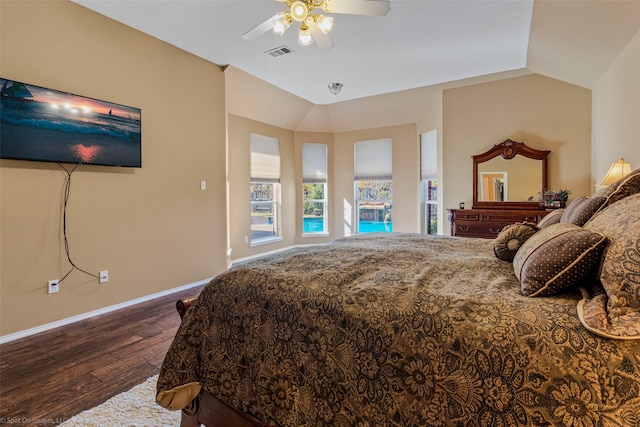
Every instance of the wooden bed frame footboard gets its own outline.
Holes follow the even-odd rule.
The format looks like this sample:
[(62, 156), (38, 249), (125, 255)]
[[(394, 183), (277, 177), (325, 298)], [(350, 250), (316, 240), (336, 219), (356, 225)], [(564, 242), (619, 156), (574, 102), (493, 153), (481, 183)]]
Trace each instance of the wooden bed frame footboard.
[[(180, 427), (197, 427), (201, 425), (209, 427), (276, 427), (276, 423), (270, 422), (264, 423), (249, 415), (227, 405), (205, 390), (201, 390), (198, 396), (186, 407), (182, 411)], [(197, 297), (179, 299), (176, 303), (176, 309), (182, 319)]]

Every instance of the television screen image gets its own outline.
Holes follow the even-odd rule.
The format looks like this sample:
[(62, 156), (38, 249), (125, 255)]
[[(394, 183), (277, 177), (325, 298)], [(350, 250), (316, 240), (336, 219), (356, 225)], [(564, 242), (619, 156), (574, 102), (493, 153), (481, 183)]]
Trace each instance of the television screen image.
[(64, 163), (75, 163), (129, 167), (141, 167), (141, 109), (130, 107), (19, 82), (0, 78), (0, 158)]

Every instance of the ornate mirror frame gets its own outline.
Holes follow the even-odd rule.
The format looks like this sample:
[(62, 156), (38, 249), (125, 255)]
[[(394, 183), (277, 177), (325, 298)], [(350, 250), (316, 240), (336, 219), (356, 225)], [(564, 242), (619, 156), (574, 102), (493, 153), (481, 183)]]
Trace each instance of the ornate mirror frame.
[(532, 202), (522, 201), (518, 202), (512, 201), (478, 201), (478, 165), (499, 156), (507, 160), (513, 159), (515, 156), (520, 155), (532, 159), (541, 161), (541, 182), (540, 191), (547, 189), (547, 172), (548, 168), (547, 161), (550, 150), (538, 150), (527, 146), (523, 143), (514, 141), (508, 139), (503, 142), (495, 145), (489, 150), (481, 154), (472, 156), (473, 162), (473, 209), (517, 209), (538, 210), (542, 209), (540, 205), (539, 201)]

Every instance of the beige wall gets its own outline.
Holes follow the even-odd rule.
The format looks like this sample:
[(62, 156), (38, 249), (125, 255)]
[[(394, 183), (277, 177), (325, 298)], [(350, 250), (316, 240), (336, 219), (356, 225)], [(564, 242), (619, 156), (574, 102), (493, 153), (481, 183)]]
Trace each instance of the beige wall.
[(621, 157), (631, 163), (632, 168), (640, 169), (640, 33), (639, 31), (613, 63), (604, 76), (593, 90), (593, 128), (592, 167), (593, 185), (598, 184), (608, 170), (612, 162), (616, 161)]
[(591, 194), (590, 160), (591, 120), (591, 94), (589, 90), (538, 75), (530, 75), (492, 82), (445, 90), (443, 94), (443, 168), (444, 204), (446, 208), (457, 207), (459, 202), (464, 202), (470, 207), (472, 200), (472, 155), (481, 153), (508, 138), (541, 150), (552, 150), (549, 159), (549, 189), (568, 189), (572, 191), (572, 198)]
[[(78, 266), (95, 274), (104, 269), (109, 270), (110, 282), (100, 285), (97, 279), (75, 271), (62, 282), (58, 294), (47, 295), (47, 280), (61, 278), (70, 268), (64, 253), (61, 228), (62, 196), (65, 176), (55, 164), (0, 160), (0, 269), (0, 332), (2, 336), (198, 281), (212, 276), (225, 268), (226, 233), (225, 186), (224, 76), (217, 66), (66, 1), (44, 2), (1, 1), (0, 6), (1, 77), (142, 108), (142, 169), (80, 166), (73, 175), (68, 210), (68, 231), (72, 258)], [(200, 180), (207, 181), (207, 191), (200, 191)]]

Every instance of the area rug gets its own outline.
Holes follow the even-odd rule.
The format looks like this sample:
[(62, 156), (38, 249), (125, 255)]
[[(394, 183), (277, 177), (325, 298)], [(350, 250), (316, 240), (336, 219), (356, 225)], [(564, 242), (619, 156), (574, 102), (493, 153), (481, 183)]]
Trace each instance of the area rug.
[(168, 411), (155, 403), (156, 385), (158, 376), (156, 375), (126, 392), (117, 395), (100, 405), (75, 416), (59, 425), (65, 427), (124, 427), (128, 426), (135, 427), (174, 427), (180, 425), (181, 411)]

